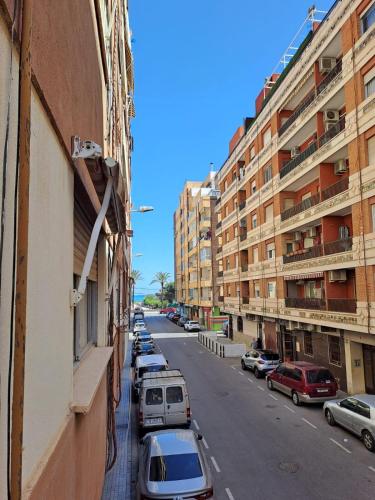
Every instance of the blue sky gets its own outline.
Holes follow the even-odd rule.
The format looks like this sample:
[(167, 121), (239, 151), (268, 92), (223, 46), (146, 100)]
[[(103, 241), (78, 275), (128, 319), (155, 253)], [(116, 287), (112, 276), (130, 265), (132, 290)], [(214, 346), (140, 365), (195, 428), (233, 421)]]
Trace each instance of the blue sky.
[[(186, 180), (203, 180), (208, 173), (210, 161), (219, 169), (227, 156), (229, 140), (245, 116), (253, 116), (255, 99), (262, 87), (265, 77), (271, 73), (305, 18), (313, 0), (266, 0), (258, 2), (250, 0), (130, 0), (130, 18), (133, 35), (133, 50), (135, 62), (135, 95), (136, 117), (132, 124), (135, 146), (132, 163), (132, 188), (133, 206), (152, 205), (156, 211), (144, 214), (134, 213), (132, 221), (134, 231), (133, 254), (140, 252), (144, 256), (133, 259), (133, 268), (142, 271), (143, 280), (138, 283), (137, 292), (143, 292), (156, 286), (149, 284), (154, 274), (160, 270), (174, 274), (173, 249), (173, 213), (177, 206), (179, 194)], [(320, 0), (315, 3), (319, 10), (328, 10), (333, 2), (329, 0)]]

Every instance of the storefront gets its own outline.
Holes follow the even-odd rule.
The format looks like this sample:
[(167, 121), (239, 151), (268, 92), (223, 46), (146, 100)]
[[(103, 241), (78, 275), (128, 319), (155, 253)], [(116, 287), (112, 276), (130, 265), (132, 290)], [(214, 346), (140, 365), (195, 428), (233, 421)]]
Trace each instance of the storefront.
[(364, 369), (365, 387), (366, 393), (375, 394), (375, 346), (368, 345), (364, 343), (362, 347), (363, 349), (363, 361)]

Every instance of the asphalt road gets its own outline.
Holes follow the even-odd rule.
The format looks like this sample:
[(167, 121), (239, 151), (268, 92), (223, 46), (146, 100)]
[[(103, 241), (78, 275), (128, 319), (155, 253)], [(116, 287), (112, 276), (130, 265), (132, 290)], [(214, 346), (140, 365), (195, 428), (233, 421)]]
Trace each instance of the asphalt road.
[(193, 416), (192, 428), (199, 431), (204, 437), (204, 443), (213, 474), (216, 500), (245, 500), (274, 498), (278, 500), (318, 500), (375, 499), (375, 455), (367, 451), (359, 440), (343, 429), (328, 426), (323, 415), (321, 406), (309, 406), (295, 407), (290, 399), (280, 393), (269, 391), (264, 380), (257, 380), (251, 372), (243, 372), (240, 367), (240, 360), (232, 358), (222, 359), (206, 350), (194, 337), (180, 337), (183, 330), (172, 323), (163, 316), (146, 315), (147, 328), (154, 334), (159, 347), (169, 361), (170, 368), (180, 368), (187, 380)]

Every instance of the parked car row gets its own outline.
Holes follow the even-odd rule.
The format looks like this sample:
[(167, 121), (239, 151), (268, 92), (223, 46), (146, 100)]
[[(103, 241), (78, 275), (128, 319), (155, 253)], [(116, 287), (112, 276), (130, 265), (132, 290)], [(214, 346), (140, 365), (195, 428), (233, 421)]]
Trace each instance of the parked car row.
[[(143, 436), (140, 441), (137, 498), (150, 500), (155, 499), (164, 500), (174, 498), (178, 499), (203, 500), (213, 497), (212, 479), (209, 467), (202, 445), (202, 436), (189, 429), (191, 422), (191, 413), (189, 396), (185, 379), (179, 369), (170, 369), (164, 354), (135, 355), (133, 367), (132, 400), (139, 403), (138, 414), (139, 433)], [(145, 331), (135, 332), (133, 351), (141, 338)]]
[(268, 350), (253, 349), (242, 355), (241, 366), (243, 370), (252, 370), (257, 378), (266, 375), (267, 385), (270, 390), (277, 390), (292, 398), (293, 403), (297, 406), (303, 404), (324, 403), (323, 408), (324, 415), (329, 425), (340, 425), (361, 438), (365, 447), (370, 451), (375, 451), (375, 395), (361, 394), (341, 399), (337, 399), (338, 384), (331, 372), (325, 367), (302, 361), (287, 362), (281, 363), (278, 354)]
[(185, 331), (201, 331), (202, 329), (201, 325), (200, 324), (197, 320), (192, 320), (184, 316), (179, 313), (173, 312), (169, 312), (166, 316), (168, 319), (175, 323), (179, 326), (183, 327)]

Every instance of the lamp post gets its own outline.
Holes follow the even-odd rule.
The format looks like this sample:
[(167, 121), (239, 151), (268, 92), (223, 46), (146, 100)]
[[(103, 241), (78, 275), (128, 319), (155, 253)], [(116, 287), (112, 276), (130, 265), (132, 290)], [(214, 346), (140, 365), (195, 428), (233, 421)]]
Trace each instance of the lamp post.
[(139, 208), (135, 209), (131, 209), (130, 212), (135, 213), (133, 212), (143, 213), (147, 212), (154, 211), (154, 207), (150, 206), (140, 206)]

